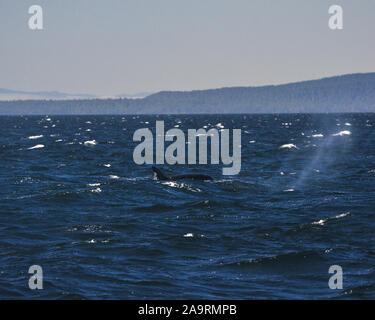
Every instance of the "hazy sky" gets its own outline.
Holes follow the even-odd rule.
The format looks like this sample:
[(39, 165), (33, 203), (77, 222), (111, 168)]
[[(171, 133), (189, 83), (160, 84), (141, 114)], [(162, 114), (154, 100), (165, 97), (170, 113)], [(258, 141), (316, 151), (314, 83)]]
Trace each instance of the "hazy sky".
[[(213, 88), (227, 86), (248, 86), (283, 83), (311, 79), (340, 74), (375, 71), (375, 0), (367, 0), (197, 0), (0, 0), (0, 88), (30, 91), (55, 90), (71, 93), (87, 93), (103, 95), (169, 90), (187, 90)], [(333, 4), (340, 4), (344, 10), (344, 29), (333, 31), (328, 28), (328, 7)], [(28, 8), (35, 4), (43, 6), (44, 30), (34, 32), (28, 28)]]

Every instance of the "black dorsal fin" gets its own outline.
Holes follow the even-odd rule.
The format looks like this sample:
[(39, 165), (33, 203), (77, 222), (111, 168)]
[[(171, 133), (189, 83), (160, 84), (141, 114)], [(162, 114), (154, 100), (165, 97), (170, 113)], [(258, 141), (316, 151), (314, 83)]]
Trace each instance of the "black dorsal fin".
[(167, 180), (168, 178), (157, 168), (153, 166), (152, 165), (152, 169), (154, 173), (156, 178), (159, 180)]

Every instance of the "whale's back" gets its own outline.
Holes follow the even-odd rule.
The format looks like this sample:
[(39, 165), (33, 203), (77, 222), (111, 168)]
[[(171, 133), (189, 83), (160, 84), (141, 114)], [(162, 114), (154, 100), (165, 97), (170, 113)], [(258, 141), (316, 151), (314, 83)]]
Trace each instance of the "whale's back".
[(178, 180), (188, 179), (195, 180), (212, 180), (214, 179), (210, 176), (202, 174), (184, 174), (172, 176), (169, 177), (164, 175), (161, 171), (161, 170), (153, 166), (152, 165), (152, 169), (154, 173), (155, 178), (158, 180), (173, 180), (171, 181)]

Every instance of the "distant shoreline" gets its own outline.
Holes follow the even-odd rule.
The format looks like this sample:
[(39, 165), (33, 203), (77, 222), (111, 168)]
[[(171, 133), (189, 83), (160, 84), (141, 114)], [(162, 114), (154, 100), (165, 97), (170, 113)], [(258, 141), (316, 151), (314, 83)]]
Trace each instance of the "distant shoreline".
[[(375, 74), (375, 72), (370, 72), (364, 73), (343, 74), (307, 80), (296, 81), (283, 83), (254, 86), (230, 86), (204, 89), (184, 90), (163, 90), (155, 92), (143, 92), (136, 94), (124, 94), (104, 96), (100, 96), (93, 94), (74, 94), (57, 91), (28, 91), (9, 89), (0, 88), (0, 102), (9, 102), (32, 101), (70, 101), (93, 100), (107, 100), (138, 99), (143, 99), (155, 94), (164, 93), (188, 93), (210, 91), (226, 89), (236, 89), (240, 88), (244, 89), (249, 88), (263, 88), (278, 87), (309, 82), (311, 82), (329, 79), (349, 76), (356, 75), (360, 75)], [(2, 99), (1, 95), (4, 94), (12, 94), (11, 93), (23, 95), (35, 96), (42, 95), (53, 95), (73, 97), (74, 98), (51, 98), (39, 99), (35, 98), (13, 99)]]
[(60, 100), (62, 99), (35, 100), (22, 100), (0, 101), (0, 115), (42, 115), (46, 114), (53, 115), (68, 115), (129, 114), (260, 114), (295, 113), (370, 113), (375, 112), (375, 73), (359, 73), (285, 84), (254, 87), (229, 87), (216, 89), (185, 91), (163, 91), (151, 94), (143, 98), (109, 98), (103, 99), (97, 98)]

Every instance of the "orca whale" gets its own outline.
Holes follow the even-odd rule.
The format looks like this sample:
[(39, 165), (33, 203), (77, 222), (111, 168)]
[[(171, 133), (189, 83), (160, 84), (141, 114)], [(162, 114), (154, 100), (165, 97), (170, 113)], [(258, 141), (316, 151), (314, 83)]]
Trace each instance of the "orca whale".
[(156, 178), (156, 179), (161, 180), (172, 180), (172, 181), (185, 179), (200, 180), (212, 180), (214, 179), (210, 176), (202, 174), (186, 174), (171, 176), (166, 176), (157, 168), (153, 166), (152, 165), (152, 169)]

